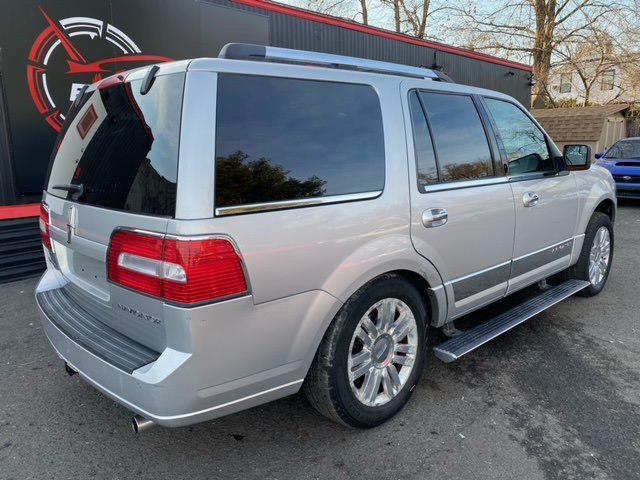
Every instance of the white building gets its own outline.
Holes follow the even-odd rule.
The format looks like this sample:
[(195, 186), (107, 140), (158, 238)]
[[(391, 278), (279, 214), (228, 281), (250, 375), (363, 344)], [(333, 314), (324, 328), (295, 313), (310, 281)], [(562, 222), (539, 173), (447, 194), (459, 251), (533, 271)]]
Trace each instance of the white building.
[(555, 65), (552, 69), (548, 84), (549, 96), (560, 106), (568, 106), (575, 101), (575, 105), (580, 106), (585, 105), (585, 99), (589, 105), (603, 105), (615, 103), (622, 103), (633, 104), (640, 101), (640, 61), (635, 59), (617, 64), (610, 62), (606, 64), (600, 61), (584, 62), (577, 68), (568, 63)]

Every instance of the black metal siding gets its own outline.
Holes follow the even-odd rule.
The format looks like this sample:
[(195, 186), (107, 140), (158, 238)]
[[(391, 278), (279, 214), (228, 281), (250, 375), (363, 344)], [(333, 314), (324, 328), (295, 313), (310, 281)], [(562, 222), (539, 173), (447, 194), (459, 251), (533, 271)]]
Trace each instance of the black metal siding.
[(10, 158), (10, 148), (8, 126), (8, 113), (6, 109), (5, 93), (4, 92), (2, 68), (2, 50), (0, 47), (0, 206), (9, 204), (14, 202), (15, 196), (13, 181), (13, 177)]
[(38, 218), (22, 218), (24, 219), (6, 220), (0, 221), (0, 283), (30, 277), (38, 274), (46, 268), (39, 233)]
[(496, 90), (512, 96), (529, 109), (531, 93), (529, 82), (530, 72), (524, 69), (500, 65), (495, 63), (405, 42), (297, 17), (242, 5), (226, 0), (206, 0), (212, 3), (267, 15), (270, 20), (270, 45), (275, 46), (344, 55), (432, 68), (437, 65), (458, 83)]

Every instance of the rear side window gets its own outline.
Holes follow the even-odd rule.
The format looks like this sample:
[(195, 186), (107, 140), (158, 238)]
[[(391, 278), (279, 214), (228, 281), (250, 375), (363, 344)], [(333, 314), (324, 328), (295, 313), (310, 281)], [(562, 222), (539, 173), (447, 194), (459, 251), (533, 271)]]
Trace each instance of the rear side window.
[(152, 215), (171, 216), (175, 215), (176, 189), (181, 111), (185, 74), (159, 75), (146, 95), (140, 95), (141, 80), (117, 84), (88, 93), (81, 106), (65, 124), (64, 135), (58, 142), (48, 182), (48, 190), (51, 194), (90, 205)]
[(216, 208), (378, 191), (383, 190), (385, 161), (382, 118), (378, 96), (372, 87), (365, 85), (231, 74), (219, 74), (216, 131), (215, 198)]
[(471, 97), (465, 95), (445, 94), (426, 92), (420, 92), (420, 97), (425, 108), (427, 117), (432, 134), (438, 161), (440, 180), (444, 182), (477, 179), (493, 175), (492, 158), (488, 140), (478, 112)]
[(486, 103), (498, 129), (498, 133), (508, 157), (509, 167), (509, 173), (513, 175), (549, 171), (555, 170), (555, 168), (546, 143), (544, 135), (541, 131), (522, 110), (512, 103), (486, 97)]

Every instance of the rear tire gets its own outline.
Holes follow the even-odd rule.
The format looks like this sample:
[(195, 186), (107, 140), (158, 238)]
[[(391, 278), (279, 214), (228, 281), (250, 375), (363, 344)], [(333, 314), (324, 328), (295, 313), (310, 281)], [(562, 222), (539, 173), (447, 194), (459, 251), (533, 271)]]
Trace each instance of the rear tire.
[(414, 286), (402, 276), (395, 274), (385, 274), (369, 282), (355, 293), (343, 306), (329, 327), (319, 347), (303, 387), (306, 397), (314, 408), (329, 419), (351, 427), (362, 428), (374, 427), (393, 417), (408, 401), (422, 373), (427, 343), (427, 311), (425, 300)]
[(564, 272), (563, 279), (576, 279), (589, 281), (590, 285), (579, 292), (575, 295), (586, 297), (591, 297), (600, 293), (606, 284), (612, 265), (614, 248), (614, 234), (612, 221), (605, 213), (595, 212), (592, 216), (586, 229), (584, 243), (577, 263)]

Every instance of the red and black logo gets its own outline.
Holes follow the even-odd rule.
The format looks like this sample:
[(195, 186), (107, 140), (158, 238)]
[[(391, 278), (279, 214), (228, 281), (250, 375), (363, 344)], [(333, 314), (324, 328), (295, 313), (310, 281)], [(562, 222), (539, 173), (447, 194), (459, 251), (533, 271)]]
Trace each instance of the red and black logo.
[(70, 17), (54, 21), (41, 6), (41, 12), (48, 25), (37, 37), (30, 51), (27, 75), (30, 93), (37, 109), (51, 127), (60, 132), (64, 119), (64, 113), (84, 85), (93, 83), (117, 72), (153, 63), (165, 62), (173, 60), (164, 56), (143, 54), (138, 45), (121, 30), (105, 21), (88, 17)]

